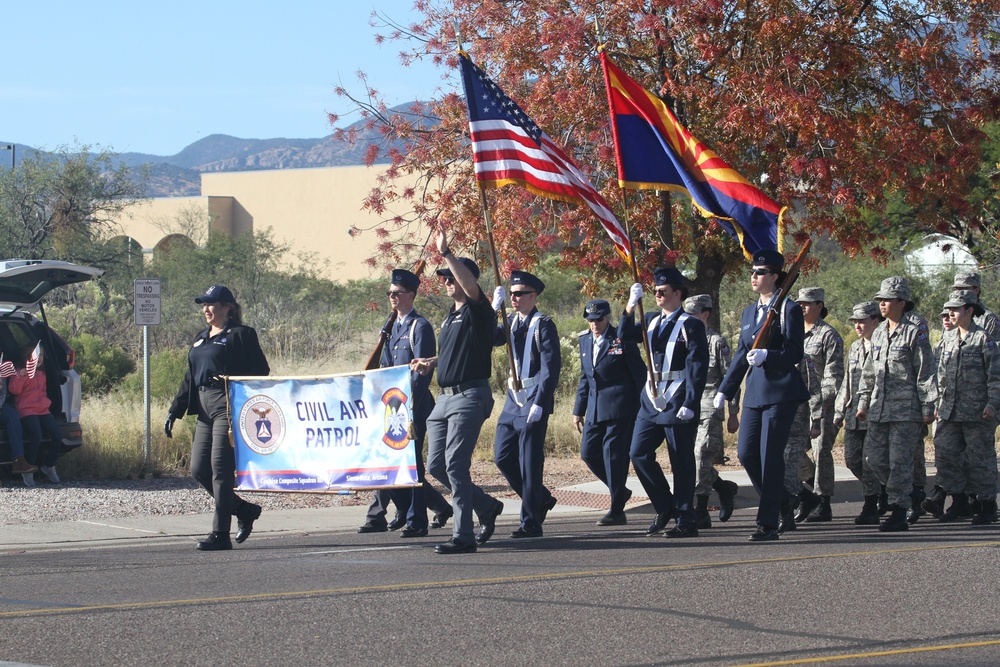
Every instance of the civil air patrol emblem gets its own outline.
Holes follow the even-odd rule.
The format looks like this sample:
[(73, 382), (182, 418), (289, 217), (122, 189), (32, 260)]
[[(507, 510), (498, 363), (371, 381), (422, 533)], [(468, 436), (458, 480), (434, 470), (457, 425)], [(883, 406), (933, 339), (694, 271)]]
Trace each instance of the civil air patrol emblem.
[(408, 404), (408, 396), (398, 388), (391, 388), (382, 395), (381, 402), (385, 405), (384, 422), (384, 433), (382, 440), (386, 445), (395, 450), (402, 450), (409, 444), (411, 416)]
[(268, 455), (277, 450), (283, 439), (286, 430), (283, 412), (277, 402), (265, 395), (256, 395), (247, 400), (241, 409), (238, 421), (241, 435), (244, 441), (253, 452), (263, 455)]

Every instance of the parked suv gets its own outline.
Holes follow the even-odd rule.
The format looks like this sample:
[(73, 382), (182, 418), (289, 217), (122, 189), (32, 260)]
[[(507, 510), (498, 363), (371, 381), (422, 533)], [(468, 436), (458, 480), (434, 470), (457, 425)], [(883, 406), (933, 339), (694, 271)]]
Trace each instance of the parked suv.
[[(74, 369), (75, 353), (63, 339), (48, 326), (41, 300), (53, 288), (89, 280), (103, 274), (103, 270), (60, 261), (44, 260), (0, 260), (0, 349), (4, 360), (12, 361), (17, 367), (23, 367), (25, 362), (22, 352), (28, 344), (40, 340), (44, 352), (43, 361), (46, 374), (48, 395), (52, 403), (52, 410), (63, 431), (62, 452), (70, 451), (82, 445), (82, 431), (79, 421), (81, 397), (81, 385), (79, 375)], [(9, 463), (11, 459), (6, 432), (0, 426), (0, 463)]]

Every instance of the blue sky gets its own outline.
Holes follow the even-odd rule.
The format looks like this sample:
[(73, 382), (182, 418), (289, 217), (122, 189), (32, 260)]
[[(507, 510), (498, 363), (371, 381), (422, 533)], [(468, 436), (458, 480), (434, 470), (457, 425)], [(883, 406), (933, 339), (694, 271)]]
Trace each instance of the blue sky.
[[(333, 89), (340, 82), (353, 91), (361, 91), (355, 74), (360, 68), (391, 105), (430, 97), (443, 85), (444, 71), (422, 61), (405, 68), (399, 62), (400, 42), (375, 43), (376, 29), (367, 24), (375, 1), (329, 0), (272, 2), (216, 0), (159, 2), (6, 0), (2, 14), (0, 44), (5, 65), (0, 85), (0, 143), (14, 142), (50, 150), (62, 145), (88, 144), (125, 152), (171, 155), (203, 137), (218, 133), (247, 138), (314, 138), (332, 133), (325, 112), (345, 113), (349, 102), (336, 96)], [(416, 19), (409, 0), (378, 1), (379, 12), (407, 26)], [(342, 126), (357, 119), (343, 116)]]

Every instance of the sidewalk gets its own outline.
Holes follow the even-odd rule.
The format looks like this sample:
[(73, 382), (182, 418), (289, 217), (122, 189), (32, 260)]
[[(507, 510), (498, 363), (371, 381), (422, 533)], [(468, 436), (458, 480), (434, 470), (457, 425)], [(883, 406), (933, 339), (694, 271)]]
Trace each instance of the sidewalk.
[[(16, 552), (24, 550), (133, 546), (145, 541), (194, 542), (206, 536), (211, 526), (210, 514), (139, 516), (105, 520), (80, 520), (20, 525), (0, 526), (0, 552)], [(276, 536), (299, 533), (354, 532), (364, 520), (365, 507), (360, 506), (267, 511), (254, 527), (254, 536)], [(555, 489), (553, 493), (558, 503), (548, 516), (551, 521), (578, 515), (598, 518), (608, 510), (609, 500), (607, 488), (598, 481)], [(844, 466), (835, 466), (836, 494), (833, 499), (835, 515), (838, 504), (863, 501), (860, 484)], [(737, 509), (756, 506), (758, 498), (744, 471), (726, 471), (722, 476), (740, 486), (736, 502)], [(629, 477), (628, 484), (634, 495), (625, 509), (631, 514), (649, 514), (648, 501), (637, 477)], [(497, 521), (500, 526), (515, 526), (520, 510), (520, 500), (504, 499), (504, 511)], [(933, 479), (935, 469), (928, 467), (928, 479)], [(451, 533), (446, 530), (437, 531), (443, 538)], [(709, 504), (718, 503), (714, 492)]]

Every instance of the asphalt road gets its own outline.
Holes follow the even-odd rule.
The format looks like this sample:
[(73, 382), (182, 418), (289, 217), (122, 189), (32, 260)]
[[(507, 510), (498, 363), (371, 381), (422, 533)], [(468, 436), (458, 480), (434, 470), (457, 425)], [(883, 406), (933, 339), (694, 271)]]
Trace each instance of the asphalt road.
[(626, 528), (596, 528), (593, 514), (549, 517), (543, 538), (524, 541), (508, 539), (509, 525), (476, 554), (444, 556), (432, 552), (444, 533), (413, 541), (341, 530), (318, 534), (256, 535), (232, 552), (204, 553), (194, 550), (192, 540), (130, 544), (126, 546), (48, 549), (0, 554), (0, 660), (45, 665), (702, 665), (1000, 665), (1000, 598), (997, 591), (1000, 526), (973, 529), (968, 523), (944, 525), (923, 520), (906, 534), (884, 535), (850, 521), (860, 504), (842, 505), (835, 522), (805, 526), (774, 543), (748, 543), (754, 510), (739, 510), (731, 521), (684, 541), (641, 535), (652, 515), (634, 510)]

